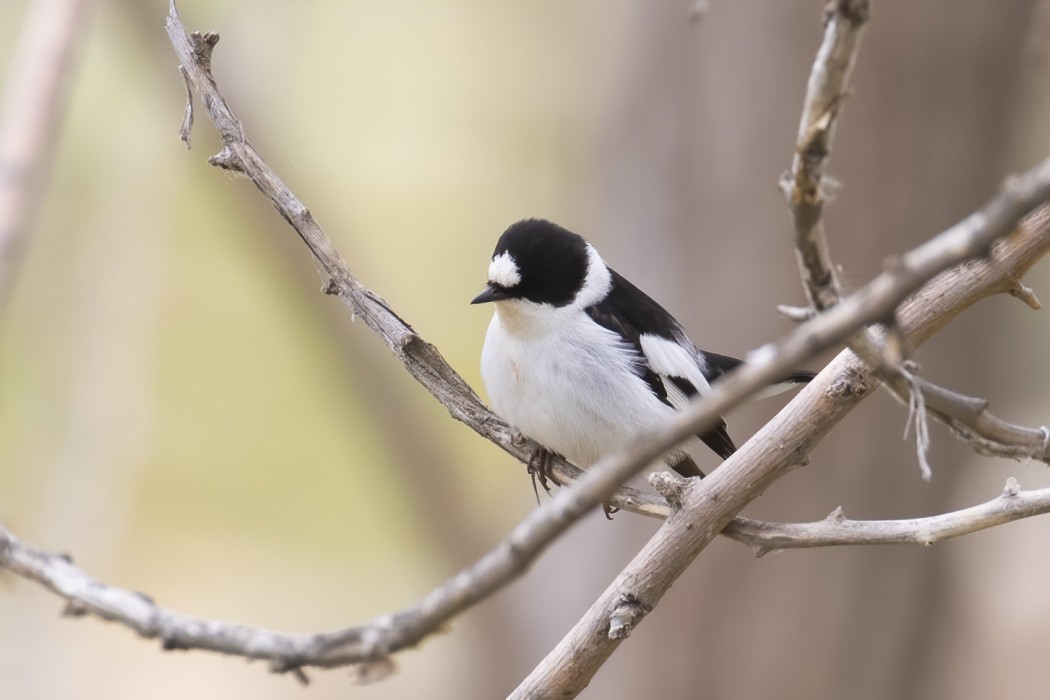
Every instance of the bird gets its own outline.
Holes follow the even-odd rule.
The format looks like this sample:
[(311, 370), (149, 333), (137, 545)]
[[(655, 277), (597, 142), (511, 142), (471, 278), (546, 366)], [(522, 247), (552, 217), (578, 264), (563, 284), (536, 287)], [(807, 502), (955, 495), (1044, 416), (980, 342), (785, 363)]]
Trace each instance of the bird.
[[(494, 412), (541, 448), (528, 465), (535, 489), (536, 474), (547, 491), (551, 455), (556, 454), (585, 469), (607, 454), (627, 447), (640, 434), (660, 427), (698, 395), (708, 394), (714, 381), (743, 363), (734, 357), (701, 350), (691, 342), (682, 325), (666, 309), (608, 265), (593, 246), (582, 237), (546, 219), (527, 218), (510, 225), (499, 238), (489, 262), (486, 287), (470, 303), (494, 305), (495, 310), (487, 330), (481, 354), (481, 374)], [(737, 451), (723, 418), (713, 427), (696, 436), (723, 460)], [(666, 455), (664, 463), (683, 477), (704, 477), (704, 473), (687, 451), (677, 450)], [(815, 374), (798, 370), (780, 384), (784, 389), (808, 382)]]

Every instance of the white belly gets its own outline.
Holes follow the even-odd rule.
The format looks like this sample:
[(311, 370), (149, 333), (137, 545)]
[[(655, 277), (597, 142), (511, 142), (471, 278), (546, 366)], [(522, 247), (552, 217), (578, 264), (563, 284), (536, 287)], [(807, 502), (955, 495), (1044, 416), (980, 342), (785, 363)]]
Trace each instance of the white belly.
[(582, 467), (589, 466), (605, 454), (626, 447), (639, 432), (659, 425), (673, 415), (673, 409), (658, 400), (645, 382), (633, 370), (626, 354), (616, 351), (608, 342), (617, 336), (587, 319), (578, 323), (565, 322), (537, 331), (524, 332), (513, 323), (509, 329), (496, 312), (490, 324), (482, 354), (481, 371), (493, 408), (519, 431)]

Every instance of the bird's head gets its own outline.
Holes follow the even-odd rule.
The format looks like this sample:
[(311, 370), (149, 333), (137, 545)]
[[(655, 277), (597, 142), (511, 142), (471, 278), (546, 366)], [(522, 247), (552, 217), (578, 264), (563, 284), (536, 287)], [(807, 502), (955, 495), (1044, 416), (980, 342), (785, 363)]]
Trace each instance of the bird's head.
[(581, 237), (551, 222), (540, 219), (525, 219), (510, 226), (498, 240), (489, 265), (487, 286), (471, 303), (475, 304), (491, 302), (518, 301), (558, 308), (573, 306), (584, 308), (603, 299), (611, 287), (611, 273), (596, 250)]

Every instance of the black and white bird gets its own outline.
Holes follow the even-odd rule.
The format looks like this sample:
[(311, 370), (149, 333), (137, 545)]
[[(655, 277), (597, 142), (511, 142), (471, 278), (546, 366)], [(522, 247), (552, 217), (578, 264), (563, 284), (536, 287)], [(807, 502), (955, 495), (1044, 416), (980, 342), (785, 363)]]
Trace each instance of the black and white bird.
[[(606, 454), (628, 446), (637, 435), (664, 424), (694, 396), (708, 392), (713, 381), (742, 363), (734, 358), (700, 350), (688, 338), (680, 323), (665, 309), (605, 263), (596, 250), (580, 236), (544, 219), (525, 219), (510, 226), (498, 240), (488, 268), (488, 285), (471, 303), (494, 303), (495, 309), (482, 349), (481, 372), (494, 410), (522, 434), (584, 469)], [(717, 426), (696, 436), (724, 460), (737, 450), (722, 419)], [(666, 464), (686, 478), (705, 475), (686, 451), (668, 455)], [(784, 388), (811, 380), (813, 373), (799, 371), (786, 379)]]

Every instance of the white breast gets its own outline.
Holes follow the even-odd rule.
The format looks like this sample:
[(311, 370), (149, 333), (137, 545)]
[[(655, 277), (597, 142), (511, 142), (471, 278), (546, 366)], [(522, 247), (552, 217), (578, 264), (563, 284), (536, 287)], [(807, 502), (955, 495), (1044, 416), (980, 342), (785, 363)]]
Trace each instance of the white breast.
[(617, 335), (595, 323), (580, 309), (544, 307), (541, 314), (534, 313), (538, 306), (529, 302), (501, 301), (487, 331), (481, 364), (482, 376), (495, 411), (521, 432), (580, 466), (588, 466), (607, 453), (625, 447), (637, 433), (666, 421), (674, 410), (657, 399), (645, 382), (633, 370), (629, 353), (624, 351)]

